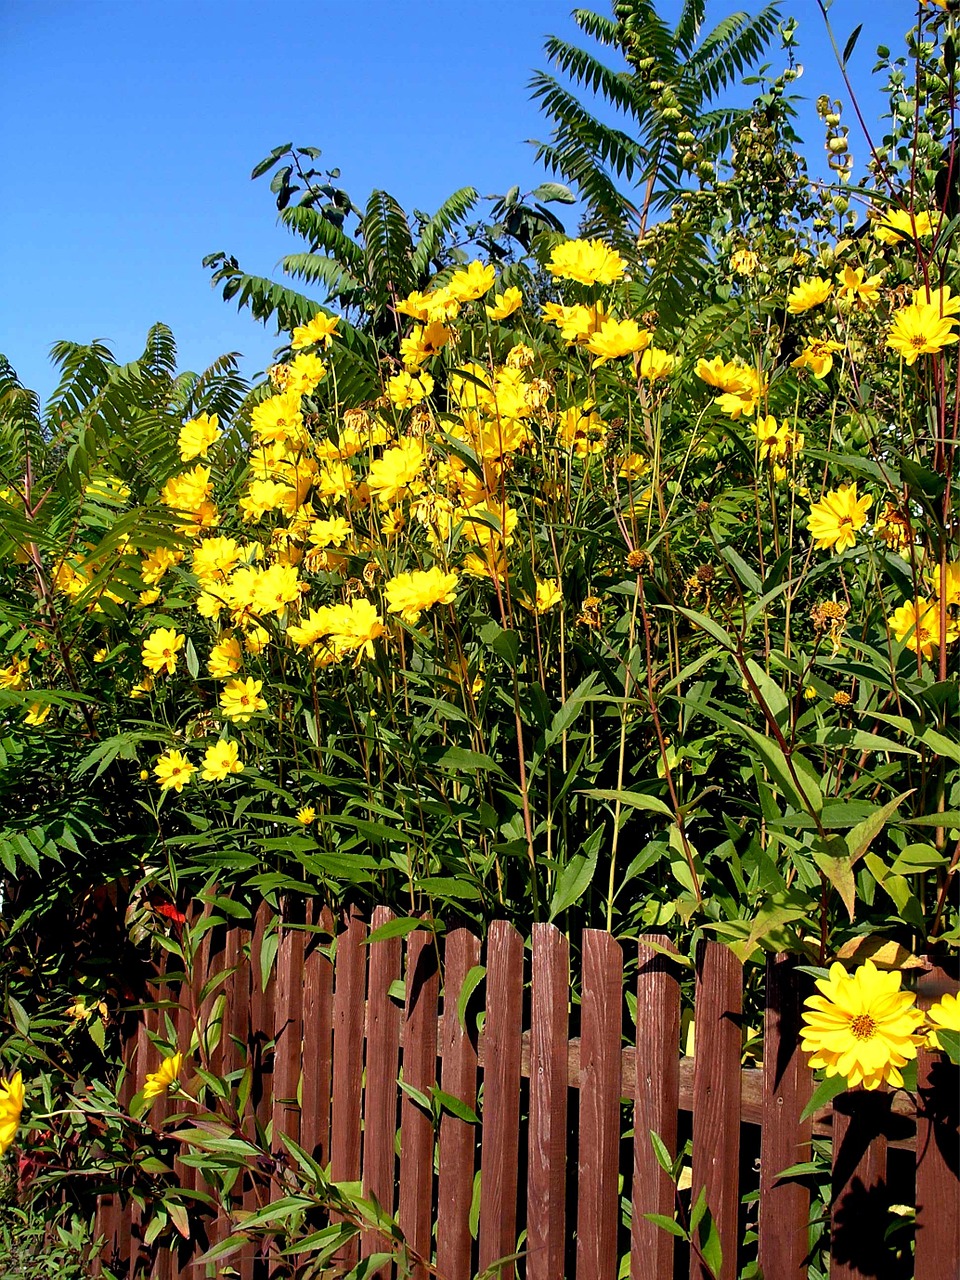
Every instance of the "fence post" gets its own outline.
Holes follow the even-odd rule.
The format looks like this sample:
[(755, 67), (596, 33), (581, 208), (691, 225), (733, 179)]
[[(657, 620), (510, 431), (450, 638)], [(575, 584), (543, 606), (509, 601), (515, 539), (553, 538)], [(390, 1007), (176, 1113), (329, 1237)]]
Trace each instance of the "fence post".
[[(388, 1215), (393, 1216), (395, 1205), (395, 1149), (397, 1126), (397, 1087), (402, 1011), (390, 994), (390, 986), (401, 977), (402, 943), (400, 936), (370, 942), (366, 1035), (366, 1079), (364, 1097), (363, 1198), (374, 1198)], [(367, 1230), (360, 1240), (361, 1257), (366, 1257), (388, 1246), (383, 1237)], [(373, 932), (396, 917), (390, 909), (381, 906), (374, 910), (371, 923)]]
[[(335, 1084), (332, 1100), (331, 1143), (331, 1176), (335, 1182), (359, 1182), (361, 1175), (361, 1107), (364, 1022), (366, 987), (366, 926), (357, 909), (353, 907), (347, 912), (346, 927), (337, 937), (333, 1007), (333, 1077)], [(348, 1269), (356, 1265), (359, 1258), (359, 1241), (355, 1237), (335, 1253), (334, 1264)]]
[[(705, 1186), (707, 1204), (719, 1233), (723, 1259), (719, 1280), (736, 1280), (739, 1236), (739, 1194), (742, 966), (732, 951), (718, 942), (704, 942), (698, 948), (695, 1017), (692, 1182), (693, 1202)], [(708, 1280), (708, 1273), (691, 1249), (691, 1280)]]
[[(444, 1113), (440, 1120), (437, 1225), (437, 1269), (442, 1280), (454, 1280), (458, 1277), (471, 1275), (472, 1240), (469, 1227), (469, 1213), (472, 1201), (477, 1128), (449, 1113)], [(441, 1053), (441, 1088), (473, 1110), (477, 1100), (477, 1046), (460, 1022), (457, 1003), (467, 975), (480, 962), (480, 940), (462, 927), (447, 935), (444, 950), (444, 990)]]
[(676, 1155), (679, 1091), (680, 999), (677, 965), (646, 942), (671, 951), (674, 946), (665, 935), (654, 935), (640, 941), (636, 1025), (634, 1139), (631, 1246), (631, 1280), (661, 1280), (674, 1274), (674, 1236), (643, 1217), (646, 1212), (673, 1218), (676, 1194), (673, 1182), (657, 1161), (649, 1134), (658, 1134), (672, 1157)]
[(527, 1280), (554, 1280), (564, 1274), (568, 1068), (569, 943), (553, 924), (533, 924), (530, 1054), (530, 1109), (527, 1184)]
[[(521, 1069), (521, 1026), (523, 971), (523, 940), (517, 931), (504, 921), (493, 921), (487, 939), (487, 994), (483, 1052), (484, 1074), (483, 1129), (481, 1147), (481, 1196), (479, 1254), (480, 1270), (488, 1269), (494, 1262), (515, 1252), (519, 1148), (519, 1104)], [(497, 1280), (512, 1280), (515, 1269), (512, 1263), (498, 1269)]]
[(787, 955), (770, 956), (766, 968), (766, 1004), (763, 1053), (763, 1094), (761, 1136), (761, 1171), (759, 1217), (759, 1258), (762, 1274), (782, 1280), (805, 1280), (807, 1272), (804, 1263), (808, 1251), (810, 1196), (805, 1184), (796, 1180), (779, 1181), (781, 1171), (810, 1158), (812, 1121), (799, 1119), (812, 1094), (812, 1074), (799, 1047), (802, 993), (796, 957)]
[[(418, 930), (407, 936), (406, 1004), (403, 1031), (403, 1081), (429, 1099), (436, 1081), (437, 1053), (437, 1013), (439, 978), (435, 935), (425, 930)], [(428, 1262), (431, 1254), (434, 1135), (432, 1118), (405, 1092), (401, 1098), (401, 1144), (399, 1211), (398, 1221), (407, 1243)], [(426, 1269), (418, 1265), (412, 1271), (415, 1280), (426, 1280)]]
[[(920, 1101), (916, 1141), (916, 1239), (915, 1268), (916, 1280), (953, 1280), (960, 1275), (960, 1155), (958, 1139), (958, 1122), (960, 1110), (960, 1070), (939, 1054), (920, 1050), (918, 1065), (918, 1093)], [(936, 966), (921, 976), (918, 985), (918, 1004), (926, 1009), (947, 992), (957, 993), (958, 982), (942, 968)]]

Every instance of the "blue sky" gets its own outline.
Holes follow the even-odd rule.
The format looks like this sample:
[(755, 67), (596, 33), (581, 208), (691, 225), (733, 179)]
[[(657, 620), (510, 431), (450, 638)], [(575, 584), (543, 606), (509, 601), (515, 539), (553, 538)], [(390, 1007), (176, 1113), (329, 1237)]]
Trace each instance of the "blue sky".
[[(137, 356), (150, 323), (160, 319), (174, 328), (183, 368), (202, 368), (225, 350), (240, 350), (248, 375), (263, 368), (278, 340), (212, 291), (201, 257), (224, 248), (249, 271), (270, 276), (279, 257), (301, 245), (278, 225), (266, 179), (251, 183), (249, 171), (273, 146), (288, 141), (322, 147), (324, 164), (341, 168), (341, 183), (360, 205), (374, 186), (390, 190), (406, 208), (432, 209), (457, 187), (471, 183), (484, 194), (532, 187), (545, 178), (525, 140), (547, 132), (526, 88), (532, 69), (544, 66), (543, 35), (577, 38), (569, 0), (296, 0), (0, 0), (0, 151), (5, 191), (0, 207), (0, 346), (26, 383), (46, 397), (56, 381), (48, 350), (58, 338), (105, 339), (121, 361)], [(841, 43), (859, 21), (867, 24), (852, 69), (863, 85), (878, 41), (898, 48), (914, 7), (894, 0), (835, 0), (831, 13)], [(809, 98), (843, 91), (815, 0), (787, 0), (782, 9), (799, 17), (803, 76), (796, 89)], [(802, 126), (811, 157), (823, 148), (814, 115), (807, 109)], [(738, 5), (712, 0), (707, 23), (716, 23)], [(866, 114), (875, 116), (879, 99), (865, 95)], [(664, 0), (660, 11), (672, 16), (679, 4)], [(855, 151), (864, 153), (850, 118)], [(588, 6), (608, 12), (609, 0)]]

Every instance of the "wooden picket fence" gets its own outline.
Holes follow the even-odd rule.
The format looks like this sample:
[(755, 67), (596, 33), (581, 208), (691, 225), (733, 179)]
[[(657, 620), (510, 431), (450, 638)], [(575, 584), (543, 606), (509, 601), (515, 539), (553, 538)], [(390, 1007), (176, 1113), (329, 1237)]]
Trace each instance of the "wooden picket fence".
[[(917, 1097), (901, 1093), (842, 1093), (826, 1111), (801, 1120), (814, 1084), (797, 1043), (801, 1004), (810, 984), (788, 956), (771, 957), (767, 965), (762, 1069), (741, 1069), (742, 968), (720, 943), (702, 945), (696, 971), (695, 1054), (680, 1056), (680, 974), (664, 936), (640, 940), (635, 1027), (624, 1002), (624, 948), (604, 931), (585, 930), (580, 950), (579, 1003), (571, 1002), (570, 943), (553, 925), (534, 925), (530, 944), (502, 920), (492, 924), (485, 942), (463, 927), (438, 938), (426, 929), (365, 944), (369, 932), (394, 918), (379, 907), (368, 924), (357, 911), (281, 923), (273, 964), (272, 917), (264, 904), (249, 928), (210, 929), (204, 937), (196, 990), (154, 988), (147, 999), (172, 1001), (181, 1048), (210, 1014), (214, 993), (198, 1008), (197, 991), (209, 974), (225, 971), (223, 1032), (209, 1067), (222, 1075), (254, 1065), (251, 1107), (261, 1125), (272, 1124), (274, 1155), (282, 1151), (281, 1131), (312, 1153), (337, 1181), (361, 1183), (398, 1222), (406, 1240), (442, 1280), (467, 1280), (485, 1270), (497, 1280), (614, 1280), (627, 1252), (631, 1280), (705, 1279), (709, 1274), (692, 1250), (643, 1215), (674, 1216), (677, 1192), (655, 1157), (651, 1130), (671, 1152), (692, 1135), (691, 1195), (703, 1188), (723, 1246), (720, 1280), (736, 1280), (751, 1231), (764, 1280), (802, 1280), (809, 1250), (810, 1180), (778, 1175), (810, 1158), (812, 1134), (832, 1135), (831, 1280), (910, 1275), (892, 1263), (882, 1236), (887, 1206), (916, 1188), (915, 1280), (955, 1280), (960, 1274), (960, 1191), (956, 1071), (936, 1055), (920, 1054)], [(226, 1237), (258, 1203), (258, 1188), (249, 1177), (236, 1187), (236, 1199), (175, 1250), (144, 1244), (145, 1222), (121, 1192), (101, 1197), (98, 1223), (108, 1245), (92, 1270), (159, 1280), (205, 1274), (191, 1262), (209, 1243)], [(164, 1013), (154, 1006), (140, 1016), (127, 1039), (128, 1100), (158, 1063), (151, 1037)], [(207, 1272), (253, 1280), (278, 1274), (253, 1244)], [(479, 1113), (479, 1126), (445, 1109), (437, 1126), (398, 1081), (429, 1097), (434, 1086)], [(458, 997), (484, 957), (483, 1031), (471, 1035), (477, 1016), (458, 1017)], [(367, 1232), (340, 1253), (331, 1275), (342, 1275), (379, 1244)], [(933, 967), (920, 980), (921, 1004), (958, 985)], [(740, 1203), (758, 1157), (759, 1203)], [(183, 1187), (203, 1189), (195, 1169), (178, 1165)], [(621, 1198), (633, 1205), (629, 1233), (621, 1224)], [(153, 1115), (190, 1106), (169, 1098)]]

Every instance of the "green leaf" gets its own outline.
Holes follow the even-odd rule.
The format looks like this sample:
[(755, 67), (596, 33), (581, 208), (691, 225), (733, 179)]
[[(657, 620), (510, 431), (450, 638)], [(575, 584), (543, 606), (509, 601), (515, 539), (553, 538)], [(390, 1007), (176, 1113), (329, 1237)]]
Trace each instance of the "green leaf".
[(694, 1204), (691, 1209), (689, 1227), (690, 1233), (695, 1232), (707, 1211), (706, 1187), (702, 1186)]
[(650, 1137), (655, 1156), (662, 1169), (673, 1179), (673, 1160), (665, 1144), (658, 1134), (650, 1129)]
[(436, 1102), (445, 1110), (467, 1123), (479, 1125), (480, 1121), (476, 1111), (461, 1100), (445, 1092), (437, 1086), (433, 1086), (431, 1091)]
[(868, 850), (873, 839), (881, 832), (887, 821), (907, 797), (913, 794), (913, 790), (902, 793), (881, 807), (855, 826), (847, 833), (846, 842), (852, 864), (856, 863)]
[(470, 968), (465, 977), (457, 1001), (457, 1014), (460, 1025), (466, 1031), (466, 1009), (472, 994), (484, 979), (486, 974), (486, 968), (482, 965), (475, 965)]
[(824, 1078), (818, 1085), (803, 1112), (800, 1118), (802, 1122), (830, 1104), (834, 1098), (847, 1091), (849, 1086), (845, 1077), (838, 1075)]
[(587, 842), (583, 853), (573, 856), (558, 878), (554, 894), (551, 901), (549, 918), (551, 922), (560, 914), (578, 901), (588, 889), (593, 879), (598, 861), (601, 831), (597, 831)]
[(848, 38), (844, 47), (841, 59), (841, 67), (845, 69), (853, 52), (862, 31), (863, 24), (859, 24), (853, 31)]
[(687, 1233), (679, 1223), (672, 1219), (660, 1214), (654, 1213), (643, 1213), (643, 1218), (651, 1222), (672, 1235), (681, 1239), (688, 1239)]
[(699, 1230), (699, 1243), (702, 1256), (712, 1276), (717, 1280), (721, 1275), (723, 1260), (719, 1231), (711, 1213), (708, 1209)]
[(937, 1037), (943, 1050), (947, 1055), (952, 1063), (960, 1065), (960, 1031), (941, 1029), (937, 1029)]
[(842, 838), (838, 836), (831, 836), (824, 840), (816, 840), (813, 849), (813, 856), (816, 864), (839, 894), (847, 910), (851, 923), (854, 919), (856, 888), (852, 859)]
[(512, 669), (516, 666), (520, 645), (520, 636), (516, 631), (505, 629), (492, 620), (479, 629), (480, 640), (507, 664)]
[(370, 932), (364, 941), (364, 945), (369, 945), (379, 941), (393, 938), (404, 937), (417, 930), (437, 931), (435, 922), (416, 918), (397, 918), (387, 922)]
[(630, 790), (587, 789), (576, 792), (589, 798), (609, 801), (633, 808), (653, 812), (674, 820), (674, 815), (671, 809), (659, 798), (641, 792)]

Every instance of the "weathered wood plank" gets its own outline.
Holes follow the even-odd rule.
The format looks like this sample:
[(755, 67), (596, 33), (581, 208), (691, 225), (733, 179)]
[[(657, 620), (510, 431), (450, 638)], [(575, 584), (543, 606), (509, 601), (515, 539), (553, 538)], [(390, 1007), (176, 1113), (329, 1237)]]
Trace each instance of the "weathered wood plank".
[[(344, 927), (337, 935), (333, 1005), (333, 1075), (336, 1085), (333, 1091), (331, 1127), (331, 1174), (334, 1181), (359, 1181), (361, 1176), (361, 1104), (366, 983), (366, 925), (357, 909), (349, 908)], [(353, 1267), (359, 1259), (359, 1241), (355, 1238), (336, 1253), (334, 1261), (339, 1266)]]
[[(437, 1077), (437, 1012), (439, 988), (439, 974), (435, 936), (426, 930), (418, 930), (407, 936), (406, 1002), (403, 1038), (403, 1080), (429, 1099)], [(401, 1145), (399, 1207), (398, 1220), (407, 1244), (428, 1263), (431, 1256), (434, 1134), (432, 1118), (405, 1092), (401, 1099)], [(415, 1280), (426, 1280), (426, 1267), (416, 1265), (411, 1272)]]
[[(960, 1275), (960, 1142), (957, 1135), (960, 1118), (960, 1071), (942, 1055), (921, 1050), (918, 1065), (918, 1089), (921, 1110), (918, 1120), (916, 1167), (916, 1201), (917, 1221), (915, 1271), (917, 1280), (953, 1280)], [(958, 992), (957, 979), (937, 965), (921, 976), (918, 986), (918, 1004), (927, 1009), (945, 994)]]
[(632, 1195), (631, 1280), (660, 1280), (673, 1275), (674, 1237), (643, 1217), (649, 1212), (674, 1217), (676, 1192), (672, 1180), (657, 1162), (650, 1135), (657, 1134), (672, 1157), (676, 1155), (679, 1101), (680, 995), (678, 966), (650, 944), (673, 951), (672, 942), (664, 935), (653, 935), (639, 944), (635, 1060), (639, 1067), (635, 1072), (634, 1151)]
[[(398, 1078), (402, 1010), (389, 994), (390, 985), (401, 978), (402, 940), (398, 937), (373, 942), (369, 945), (367, 1010), (366, 1017), (366, 1077), (364, 1105), (363, 1193), (366, 1198), (374, 1198), (391, 1217), (395, 1210), (396, 1157), (395, 1153), (398, 1113)], [(361, 1239), (361, 1256), (366, 1257), (385, 1248), (387, 1243), (374, 1232), (365, 1232)], [(373, 932), (396, 917), (387, 907), (376, 907), (371, 922)]]
[(534, 924), (532, 942), (531, 1030), (529, 1039), (530, 1113), (527, 1182), (527, 1280), (556, 1280), (564, 1271), (568, 1077), (569, 943), (554, 925)]

